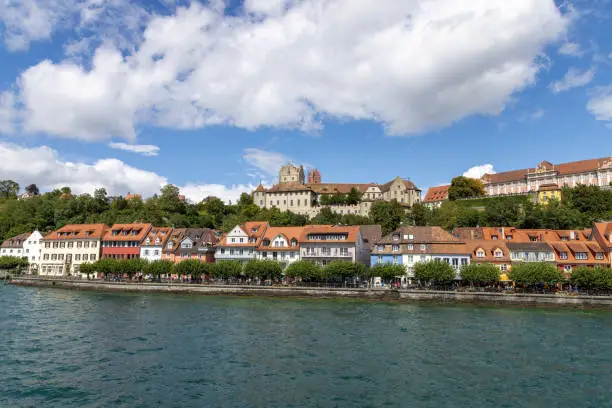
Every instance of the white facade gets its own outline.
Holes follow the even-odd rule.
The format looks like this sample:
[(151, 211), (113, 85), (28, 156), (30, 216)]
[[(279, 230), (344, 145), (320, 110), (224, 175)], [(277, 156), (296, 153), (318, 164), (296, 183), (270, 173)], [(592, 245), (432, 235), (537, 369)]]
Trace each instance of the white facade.
[(0, 256), (21, 257), (23, 257), (23, 247), (19, 247), (17, 248), (1, 248), (0, 251)]
[(162, 255), (163, 245), (154, 246), (156, 245), (150, 245), (148, 246), (142, 246), (140, 252), (140, 258), (149, 261), (149, 262), (158, 261), (162, 259)]
[(300, 251), (297, 240), (289, 243), (283, 234), (277, 234), (271, 241), (269, 246), (265, 248), (259, 248), (256, 252), (256, 258), (263, 260), (272, 260), (277, 261), (286, 266), (300, 259)]
[(245, 263), (252, 259), (256, 259), (256, 243), (254, 238), (249, 238), (248, 234), (239, 226), (236, 226), (230, 231), (225, 239), (225, 243), (218, 244), (215, 250), (215, 258), (217, 261), (234, 260)]
[(42, 236), (40, 232), (36, 230), (24, 241), (23, 248), (23, 256), (27, 258), (30, 265), (28, 270), (31, 272), (38, 271), (42, 257)]
[(73, 240), (65, 239), (63, 240), (43, 240), (41, 260), (38, 274), (45, 276), (58, 276), (79, 275), (79, 266), (83, 263), (97, 261), (100, 257), (101, 246), (100, 239), (78, 239)]

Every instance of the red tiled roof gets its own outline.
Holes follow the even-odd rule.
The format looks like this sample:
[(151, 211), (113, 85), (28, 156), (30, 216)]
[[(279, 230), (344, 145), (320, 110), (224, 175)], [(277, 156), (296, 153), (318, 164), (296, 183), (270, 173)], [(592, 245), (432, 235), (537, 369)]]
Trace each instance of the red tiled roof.
[[(172, 229), (171, 227), (153, 227), (147, 235), (142, 243), (142, 246), (164, 246), (171, 235)], [(155, 243), (157, 238), (159, 238), (159, 243)], [(151, 241), (147, 245), (147, 240)]]
[(448, 192), (451, 185), (445, 185), (443, 186), (430, 187), (423, 201), (423, 202), (427, 203), (428, 202), (432, 202), (443, 201), (448, 199)]
[(46, 235), (43, 239), (46, 240), (61, 240), (84, 239), (101, 239), (109, 228), (106, 224), (71, 224), (63, 227)]
[[(302, 235), (304, 227), (268, 227), (259, 244), (257, 250), (262, 251), (282, 251), (284, 250), (295, 251), (299, 249), (300, 238)], [(280, 247), (273, 246), (273, 240), (279, 235), (284, 236), (288, 246)], [(296, 246), (290, 246), (294, 239), (296, 243)], [(268, 241), (268, 245), (264, 244)]]
[[(147, 223), (136, 223), (132, 224), (114, 224), (106, 233), (103, 238), (104, 241), (142, 241), (148, 233), (152, 226), (151, 224)], [(128, 234), (123, 235), (124, 231)], [(118, 234), (113, 235), (115, 231)], [(133, 235), (135, 231), (137, 235)]]
[(23, 242), (27, 240), (27, 238), (33, 233), (31, 232), (26, 232), (10, 238), (7, 238), (0, 246), (0, 247), (5, 248), (22, 248), (23, 246)]
[[(301, 241), (306, 243), (315, 242), (343, 242), (356, 243), (360, 232), (359, 226), (343, 226), (321, 225), (308, 225), (303, 228), (303, 234), (300, 238)], [(327, 234), (333, 235), (338, 234), (346, 234), (346, 240), (321, 240), (309, 238), (313, 235), (324, 235)]]
[[(506, 263), (510, 262), (509, 250), (503, 241), (477, 240), (466, 241), (466, 246), (471, 253), (473, 262), (484, 262), (493, 263), (502, 262)], [(495, 257), (495, 251), (499, 249), (503, 253), (502, 257)], [(485, 257), (478, 257), (476, 253), (480, 250), (484, 250)]]

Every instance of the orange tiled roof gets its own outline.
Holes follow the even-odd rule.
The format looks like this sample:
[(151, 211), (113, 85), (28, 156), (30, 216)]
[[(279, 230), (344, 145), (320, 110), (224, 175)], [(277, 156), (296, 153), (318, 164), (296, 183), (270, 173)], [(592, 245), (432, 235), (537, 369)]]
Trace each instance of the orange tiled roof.
[(229, 246), (250, 247), (254, 247), (258, 245), (262, 238), (266, 230), (269, 226), (268, 222), (264, 221), (250, 221), (239, 226), (246, 235), (250, 238), (255, 238), (256, 242), (254, 243), (249, 243), (247, 238), (247, 243), (236, 243), (228, 242), (228, 237), (226, 233), (222, 236), (216, 246)]
[[(282, 250), (294, 251), (299, 249), (300, 238), (302, 235), (304, 227), (268, 227), (259, 243), (257, 250), (262, 251), (267, 251), (271, 250), (276, 251), (284, 251)], [(283, 247), (279, 247), (273, 246), (273, 240), (280, 235), (284, 237), (288, 245)], [(296, 245), (291, 247), (291, 241), (294, 241)], [(267, 241), (269, 245), (265, 245)]]
[(443, 186), (430, 187), (423, 201), (423, 202), (427, 203), (428, 202), (432, 202), (443, 201), (448, 199), (448, 192), (451, 185), (445, 185)]
[(31, 232), (26, 232), (10, 238), (7, 238), (0, 246), (0, 247), (5, 248), (22, 248), (23, 246), (23, 242), (27, 240), (27, 238), (33, 233)]
[[(599, 264), (604, 265), (608, 264), (608, 254), (596, 243), (591, 241), (584, 243), (576, 242), (557, 241), (549, 243), (555, 252), (555, 259), (558, 264), (569, 264), (582, 265), (586, 264), (593, 265)], [(579, 252), (582, 253), (586, 253), (588, 259), (577, 259), (575, 254)], [(596, 254), (601, 254), (602, 259), (596, 259)], [(566, 260), (561, 258), (562, 252), (566, 256)]]
[[(176, 229), (173, 229), (170, 234), (162, 250), (163, 253), (167, 254), (176, 252), (179, 246), (179, 244), (183, 239), (185, 234), (186, 228), (180, 228)], [(172, 243), (172, 247), (170, 249), (168, 246), (169, 243)]]
[[(344, 226), (322, 225), (309, 225), (303, 228), (303, 234), (300, 238), (301, 241), (305, 243), (316, 242), (343, 242), (356, 243), (359, 236), (359, 226)], [(315, 235), (330, 234), (346, 234), (347, 238), (346, 240), (318, 240), (309, 238), (310, 236)]]
[[(142, 246), (164, 246), (171, 235), (172, 229), (171, 227), (153, 227), (147, 235), (142, 243)], [(160, 239), (158, 243), (156, 243), (156, 239)], [(149, 243), (146, 241), (149, 240)]]
[(151, 224), (147, 223), (137, 223), (133, 224), (114, 224), (106, 233), (103, 238), (104, 241), (142, 241), (148, 233), (152, 226)]
[[(500, 263), (498, 262), (506, 263), (510, 262), (510, 254), (505, 242), (501, 241), (479, 240), (466, 241), (466, 246), (471, 253), (473, 262)], [(499, 249), (503, 253), (502, 257), (496, 257), (495, 252)], [(484, 251), (485, 257), (478, 257), (477, 254), (479, 250)]]
[(70, 224), (48, 234), (42, 239), (47, 240), (61, 240), (84, 239), (101, 239), (109, 228), (106, 224)]

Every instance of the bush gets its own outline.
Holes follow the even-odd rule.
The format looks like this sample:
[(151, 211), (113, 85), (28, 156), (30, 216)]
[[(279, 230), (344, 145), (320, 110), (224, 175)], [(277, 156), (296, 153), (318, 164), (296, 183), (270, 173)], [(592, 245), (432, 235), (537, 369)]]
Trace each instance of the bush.
[(522, 263), (513, 266), (509, 274), (510, 279), (519, 285), (532, 286), (540, 284), (553, 285), (565, 281), (565, 277), (553, 264), (541, 262), (532, 262), (530, 263)]
[(437, 285), (444, 285), (453, 282), (456, 278), (456, 272), (450, 264), (437, 260), (418, 263), (414, 266), (414, 277), (422, 283), (436, 286)]
[(500, 271), (495, 265), (489, 264), (470, 264), (461, 266), (460, 275), (462, 280), (473, 285), (487, 285), (493, 283), (498, 282), (500, 277)]

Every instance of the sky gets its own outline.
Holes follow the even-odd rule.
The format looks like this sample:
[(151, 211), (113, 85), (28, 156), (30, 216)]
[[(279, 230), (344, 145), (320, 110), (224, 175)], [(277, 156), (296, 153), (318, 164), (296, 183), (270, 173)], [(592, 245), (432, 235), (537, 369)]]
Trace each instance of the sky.
[(478, 177), (490, 173), (535, 166), (543, 160), (558, 163), (612, 155), (612, 0), (471, 0), (465, 3), (454, 0), (191, 0), (0, 0), (0, 179), (13, 179), (23, 186), (35, 183), (44, 191), (69, 185), (75, 193), (89, 193), (102, 186), (112, 195), (138, 193), (148, 197), (168, 183), (176, 185), (194, 203), (209, 195), (235, 201), (242, 192), (250, 192), (261, 182), (268, 187), (277, 181), (279, 166), (290, 162), (320, 169), (323, 182), (384, 183), (398, 176), (409, 179), (425, 192), (429, 186), (444, 184), (459, 175)]

